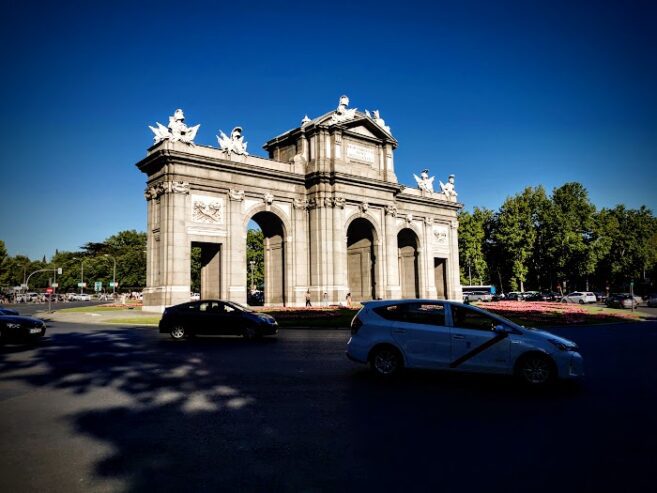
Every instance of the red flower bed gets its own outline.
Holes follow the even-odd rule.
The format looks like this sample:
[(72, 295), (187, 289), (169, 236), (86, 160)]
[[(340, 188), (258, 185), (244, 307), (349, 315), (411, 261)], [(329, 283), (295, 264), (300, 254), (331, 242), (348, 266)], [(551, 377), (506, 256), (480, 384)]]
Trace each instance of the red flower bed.
[(481, 307), (524, 325), (545, 325), (595, 323), (632, 320), (637, 318), (635, 314), (622, 312), (614, 313), (592, 311), (583, 306), (573, 304), (549, 302), (530, 302), (503, 301), (493, 303), (477, 304)]

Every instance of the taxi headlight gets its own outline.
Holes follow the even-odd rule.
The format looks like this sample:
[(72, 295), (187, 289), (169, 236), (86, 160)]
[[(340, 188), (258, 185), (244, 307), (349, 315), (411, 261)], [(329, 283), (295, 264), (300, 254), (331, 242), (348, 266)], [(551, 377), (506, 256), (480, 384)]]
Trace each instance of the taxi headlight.
[(560, 350), (563, 351), (576, 351), (578, 348), (576, 344), (566, 344), (558, 340), (554, 339), (548, 339), (549, 342)]

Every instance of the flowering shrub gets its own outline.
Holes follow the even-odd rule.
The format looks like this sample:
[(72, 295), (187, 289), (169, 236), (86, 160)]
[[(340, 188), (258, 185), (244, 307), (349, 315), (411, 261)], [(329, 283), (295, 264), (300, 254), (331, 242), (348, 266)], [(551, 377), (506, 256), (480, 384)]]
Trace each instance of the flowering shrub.
[(589, 307), (581, 305), (553, 302), (533, 302), (502, 301), (493, 303), (477, 304), (479, 306), (521, 324), (530, 326), (535, 325), (549, 325), (595, 323), (635, 320), (640, 317), (636, 314), (597, 307)]

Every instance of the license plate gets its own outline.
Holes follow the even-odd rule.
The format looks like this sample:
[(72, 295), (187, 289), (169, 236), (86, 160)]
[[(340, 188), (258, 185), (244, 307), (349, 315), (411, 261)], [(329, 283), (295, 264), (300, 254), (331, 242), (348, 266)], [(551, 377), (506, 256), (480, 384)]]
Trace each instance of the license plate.
[(38, 328), (31, 328), (29, 331), (30, 335), (31, 334), (41, 333), (42, 329)]

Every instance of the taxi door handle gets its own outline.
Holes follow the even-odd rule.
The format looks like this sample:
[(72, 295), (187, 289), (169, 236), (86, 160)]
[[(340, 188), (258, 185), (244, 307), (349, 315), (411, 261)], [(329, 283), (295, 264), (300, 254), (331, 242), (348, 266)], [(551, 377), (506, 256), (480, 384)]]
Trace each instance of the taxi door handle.
[(465, 339), (465, 336), (459, 335), (455, 335), (454, 334), (453, 339), (457, 339), (461, 340)]

